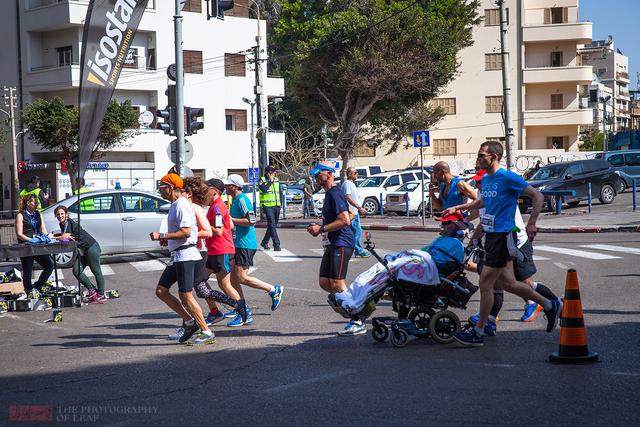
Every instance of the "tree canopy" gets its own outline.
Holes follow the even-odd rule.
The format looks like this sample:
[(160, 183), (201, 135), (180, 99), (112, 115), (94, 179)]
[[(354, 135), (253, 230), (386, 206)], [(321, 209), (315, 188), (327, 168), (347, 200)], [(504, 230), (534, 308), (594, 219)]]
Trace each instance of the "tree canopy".
[(442, 117), (444, 111), (430, 108), (428, 104), (455, 75), (458, 66), (457, 53), (463, 48), (472, 45), (472, 27), (479, 22), (478, 0), (273, 0), (269, 8), (274, 16), (271, 42), (273, 58), (286, 82), (287, 91), (300, 115), (313, 122), (324, 122), (330, 127), (335, 147), (346, 165), (350, 159), (354, 148), (364, 140), (392, 140), (394, 151), (411, 129), (430, 127)]

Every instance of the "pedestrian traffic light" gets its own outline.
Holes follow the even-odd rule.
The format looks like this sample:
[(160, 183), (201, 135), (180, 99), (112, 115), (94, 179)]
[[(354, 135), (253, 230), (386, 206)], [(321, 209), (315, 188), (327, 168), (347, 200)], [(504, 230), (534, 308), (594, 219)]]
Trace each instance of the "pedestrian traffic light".
[(61, 162), (61, 172), (64, 173), (68, 173), (68, 163), (67, 159), (62, 159)]
[(204, 129), (204, 121), (198, 121), (198, 118), (204, 116), (204, 108), (186, 107), (186, 135), (191, 135), (195, 134), (199, 130)]
[(25, 161), (19, 161), (18, 164), (18, 173), (20, 174), (24, 174), (25, 172), (26, 165)]
[(234, 8), (234, 0), (207, 0), (207, 19), (215, 18), (224, 19), (224, 11)]
[(156, 115), (158, 119), (164, 120), (164, 122), (158, 122), (156, 126), (157, 129), (163, 130), (164, 133), (168, 135), (174, 136), (176, 135), (175, 122), (175, 107), (167, 107), (163, 110), (157, 110)]

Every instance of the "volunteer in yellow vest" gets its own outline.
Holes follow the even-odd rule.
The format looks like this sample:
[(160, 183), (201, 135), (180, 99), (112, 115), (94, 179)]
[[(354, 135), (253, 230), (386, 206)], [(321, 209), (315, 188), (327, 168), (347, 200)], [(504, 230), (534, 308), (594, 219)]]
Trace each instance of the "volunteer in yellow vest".
[(26, 188), (22, 189), (20, 193), (20, 197), (21, 199), (28, 195), (32, 194), (36, 196), (37, 200), (37, 204), (36, 209), (39, 211), (43, 210), (47, 205), (47, 201), (48, 195), (40, 187), (40, 180), (38, 176), (33, 176), (30, 181)]
[(258, 188), (260, 192), (260, 203), (262, 214), (266, 217), (267, 223), (267, 230), (261, 244), (262, 249), (269, 250), (269, 239), (273, 240), (274, 251), (280, 251), (280, 241), (276, 229), (279, 221), (281, 201), (280, 184), (279, 179), (275, 176), (276, 168), (270, 165), (265, 168), (265, 175), (261, 177), (258, 183)]
[[(80, 202), (82, 211), (91, 211), (95, 210), (94, 202), (92, 198), (88, 198), (83, 200)], [(73, 194), (76, 195), (92, 191), (85, 186), (85, 182), (84, 178), (80, 178), (80, 184), (79, 188), (73, 191)]]

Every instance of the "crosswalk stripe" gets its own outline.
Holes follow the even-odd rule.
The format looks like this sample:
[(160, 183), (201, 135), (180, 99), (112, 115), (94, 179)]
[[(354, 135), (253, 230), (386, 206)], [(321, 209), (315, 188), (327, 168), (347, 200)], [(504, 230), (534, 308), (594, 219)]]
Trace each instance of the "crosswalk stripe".
[(548, 258), (536, 255), (533, 255), (533, 260), (536, 261), (545, 261), (550, 259)]
[[(112, 267), (108, 265), (101, 265), (101, 269), (103, 276), (114, 275), (115, 273)], [(94, 275), (89, 268), (86, 268), (84, 272), (86, 276), (90, 277), (94, 277)]]
[[(34, 280), (38, 280), (37, 279), (43, 270), (34, 270), (32, 276), (33, 281)], [(61, 269), (57, 269), (58, 277), (58, 279), (63, 279), (64, 275)], [(55, 275), (53, 271), (50, 276), (47, 280), (52, 282), (55, 281)]]
[(154, 260), (148, 260), (144, 261), (129, 262), (137, 271), (142, 272), (146, 272), (163, 270), (167, 266), (160, 261)]
[(314, 253), (319, 255), (323, 255), (324, 253), (324, 249), (316, 248), (311, 249), (309, 250)]
[(283, 248), (279, 251), (272, 251), (274, 250), (262, 251), (270, 257), (276, 262), (293, 262), (302, 261), (302, 259), (288, 250)]
[(590, 245), (579, 245), (577, 246), (588, 248), (608, 251), (626, 253), (640, 255), (640, 248), (634, 248), (619, 246), (610, 245), (602, 244), (592, 244)]
[(619, 259), (620, 257), (616, 256), (598, 253), (594, 252), (590, 252), (565, 248), (556, 247), (550, 246), (534, 246), (534, 250), (538, 251), (542, 251), (556, 253), (578, 257), (583, 258), (598, 260), (613, 259)]

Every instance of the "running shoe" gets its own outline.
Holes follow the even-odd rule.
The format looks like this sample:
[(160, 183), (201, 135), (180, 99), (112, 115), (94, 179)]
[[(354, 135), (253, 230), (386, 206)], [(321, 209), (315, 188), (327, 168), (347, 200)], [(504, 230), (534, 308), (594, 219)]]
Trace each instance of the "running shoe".
[(198, 334), (194, 336), (189, 340), (185, 343), (189, 346), (191, 346), (206, 345), (215, 343), (215, 334), (212, 333), (208, 335), (202, 332), (199, 332)]
[(267, 243), (261, 243), (260, 246), (265, 250), (270, 250), (270, 248)]
[(279, 307), (283, 293), (284, 289), (281, 285), (277, 284), (276, 284), (273, 291), (269, 292), (269, 296), (271, 297), (272, 301), (271, 310), (274, 311)]
[(200, 331), (200, 329), (197, 324), (194, 322), (190, 325), (184, 325), (184, 331), (183, 335), (177, 340), (181, 343), (184, 343), (190, 339), (193, 335)]
[(524, 313), (521, 318), (522, 323), (523, 322), (530, 322), (534, 320), (542, 309), (542, 306), (534, 302), (535, 303), (525, 303), (524, 308)]
[(227, 324), (228, 327), (239, 327), (245, 325), (252, 324), (253, 322), (253, 318), (250, 311), (248, 305), (246, 308), (246, 320), (243, 321), (241, 314), (237, 314), (235, 318), (229, 322)]
[(229, 311), (225, 313), (224, 314), (224, 318), (235, 318), (238, 314), (238, 312), (234, 309)]
[(168, 336), (167, 337), (168, 340), (172, 340), (176, 341), (180, 339), (184, 333), (184, 325), (176, 329), (174, 333)]
[(544, 313), (546, 317), (548, 322), (546, 331), (551, 333), (556, 326), (561, 315), (563, 306), (563, 302), (557, 299), (552, 301), (552, 308)]
[(478, 347), (482, 347), (484, 342), (484, 336), (479, 336), (476, 332), (474, 328), (469, 328), (464, 330), (458, 331), (453, 333), (453, 336), (456, 341), (465, 346)]
[[(496, 322), (492, 321), (491, 319), (487, 319), (487, 321), (484, 328), (484, 333), (490, 336), (496, 336), (497, 334), (497, 326)], [(470, 317), (469, 317), (468, 321), (471, 326), (475, 327), (479, 320), (479, 314), (476, 314)]]
[(338, 336), (354, 336), (368, 333), (364, 322), (355, 320), (351, 320), (344, 328), (342, 331), (338, 332)]
[(206, 318), (205, 321), (206, 325), (209, 326), (213, 325), (222, 321), (225, 317), (225, 316), (222, 312), (218, 311), (217, 310), (216, 314), (209, 313)]
[(89, 303), (94, 304), (103, 304), (107, 302), (107, 298), (102, 294), (96, 292), (93, 296), (94, 297), (89, 299)]
[(370, 256), (371, 255), (365, 252), (362, 253), (359, 253), (355, 255), (355, 258), (369, 258)]

